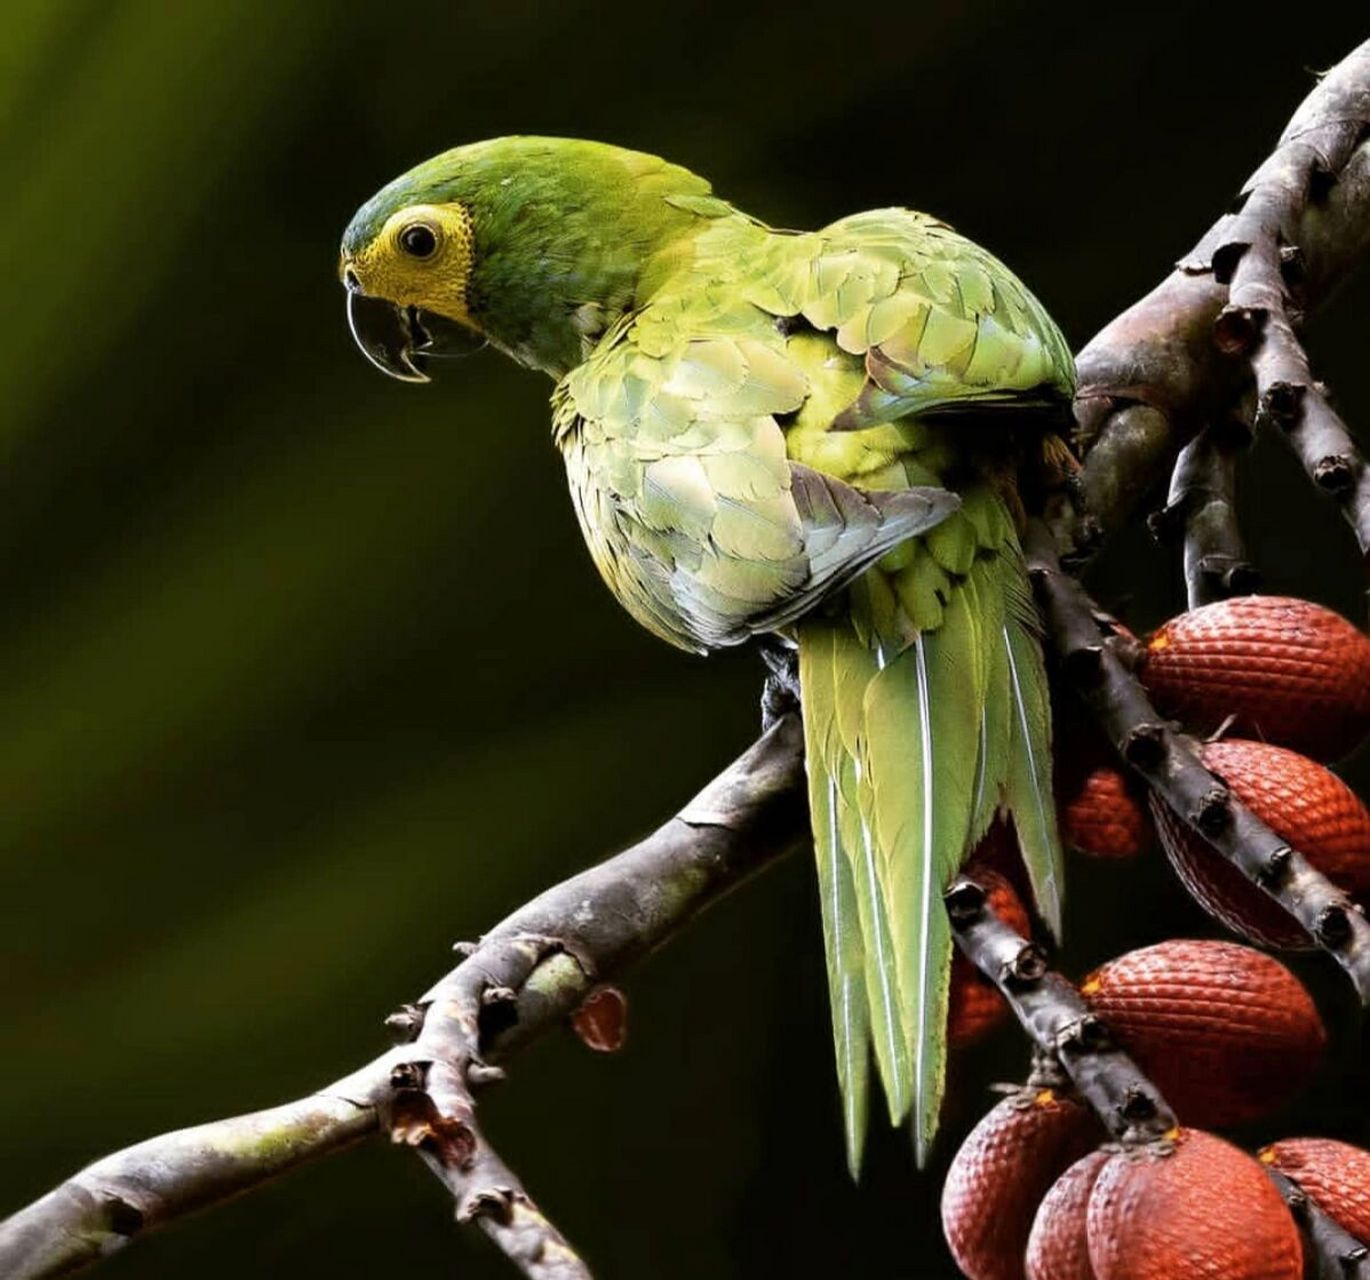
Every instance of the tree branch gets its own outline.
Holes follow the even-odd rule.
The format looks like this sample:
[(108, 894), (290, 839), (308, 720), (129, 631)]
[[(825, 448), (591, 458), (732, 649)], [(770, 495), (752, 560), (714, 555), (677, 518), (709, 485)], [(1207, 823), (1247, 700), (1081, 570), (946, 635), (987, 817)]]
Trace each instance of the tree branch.
[(993, 913), (986, 890), (971, 877), (962, 876), (947, 890), (945, 901), (957, 945), (976, 967), (998, 987), (1036, 1047), (1062, 1068), (1079, 1094), (1091, 1105), (1114, 1138), (1129, 1145), (1157, 1140), (1176, 1127), (1178, 1121), (1158, 1090), (1112, 1039), (1103, 1021), (1093, 1014), (1073, 983), (1048, 968), (1044, 952)]
[[(1291, 441), (1322, 488), (1336, 493), (1365, 550), (1370, 510), (1370, 481), (1348, 436), (1310, 375), (1293, 331), (1301, 313), (1289, 314), (1279, 282), (1296, 279), (1305, 311), (1323, 303), (1370, 253), (1370, 45), (1368, 40), (1322, 78), (1295, 113), (1270, 158), (1249, 178), (1233, 210), (1218, 220), (1164, 281), (1097, 334), (1078, 355), (1079, 387), (1076, 402), (1077, 443), (1085, 459), (1075, 503), (1066, 501), (1048, 514), (1062, 554), (1070, 563), (1089, 554), (1125, 524), (1204, 423), (1223, 421), (1253, 381), (1266, 396), (1264, 416), (1291, 426)], [(1217, 323), (1231, 302), (1265, 340), (1225, 347), (1235, 320)]]
[(1190, 609), (1231, 596), (1251, 594), (1260, 588), (1260, 574), (1248, 560), (1236, 518), (1235, 489), (1236, 454), (1250, 442), (1249, 434), (1242, 423), (1231, 421), (1219, 427), (1209, 425), (1180, 451), (1172, 477), (1167, 505), (1148, 518), (1148, 527), (1159, 542), (1170, 542), (1182, 530), (1184, 543), (1183, 560)]
[(376, 1108), (326, 1089), (313, 1096), (267, 1110), (162, 1135), (137, 1144), (94, 1163), (0, 1225), (0, 1274), (11, 1280), (26, 1280), (67, 1274), (118, 1251), (135, 1238), (193, 1210), (227, 1200), (310, 1159), (345, 1148), (377, 1129)]
[(1208, 257), (1215, 283), (1229, 285), (1229, 299), (1214, 323), (1214, 340), (1222, 352), (1246, 358), (1255, 380), (1259, 419), (1282, 427), (1315, 484), (1338, 500), (1364, 555), (1370, 554), (1370, 475), (1348, 429), (1330, 405), (1324, 388), (1313, 379), (1306, 353), (1294, 329), (1301, 316), (1291, 295), (1303, 285), (1303, 250), (1299, 242), (1300, 225), (1311, 208), (1321, 203), (1347, 166), (1354, 151), (1370, 138), (1370, 46), (1363, 46), (1325, 78), (1292, 119), (1276, 149), (1244, 187), (1235, 210)]
[(784, 717), (669, 821), (632, 848), (553, 887), (503, 920), (416, 1005), (407, 1007), (390, 1022), (413, 1039), (316, 1094), (275, 1108), (162, 1135), (105, 1157), (0, 1224), (0, 1274), (8, 1280), (42, 1280), (86, 1267), (195, 1209), (233, 1198), (311, 1159), (335, 1152), (388, 1125), (396, 1140), (415, 1146), (455, 1197), (458, 1216), (473, 1219), (528, 1275), (557, 1280), (589, 1274), (476, 1129), (472, 1093), (498, 1075), (493, 1065), (566, 1017), (594, 985), (652, 951), (725, 893), (807, 840), (801, 728), (793, 715)]

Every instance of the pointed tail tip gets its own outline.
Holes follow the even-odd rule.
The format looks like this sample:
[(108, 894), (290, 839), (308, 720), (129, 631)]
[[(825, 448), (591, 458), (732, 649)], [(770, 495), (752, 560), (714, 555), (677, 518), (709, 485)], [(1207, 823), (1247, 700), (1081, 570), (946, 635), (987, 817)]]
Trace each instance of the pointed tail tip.
[(933, 1143), (915, 1135), (914, 1148), (915, 1167), (920, 1172), (925, 1172), (928, 1166)]
[[(1052, 873), (1042, 883), (1032, 883), (1032, 875), (1028, 872), (1029, 890), (1036, 916), (1048, 931), (1052, 942), (1059, 945), (1062, 939), (1063, 906), (1059, 875)], [(1026, 871), (1026, 858), (1020, 853)]]
[(930, 1161), (935, 1145), (938, 1129), (938, 1117), (934, 1116), (929, 1120), (924, 1119), (921, 1123), (916, 1115), (911, 1126), (913, 1140), (915, 1164), (919, 1171), (925, 1171)]
[(849, 1175), (854, 1185), (860, 1184), (864, 1142), (860, 1137), (854, 1138), (849, 1133), (847, 1142), (846, 1161)]

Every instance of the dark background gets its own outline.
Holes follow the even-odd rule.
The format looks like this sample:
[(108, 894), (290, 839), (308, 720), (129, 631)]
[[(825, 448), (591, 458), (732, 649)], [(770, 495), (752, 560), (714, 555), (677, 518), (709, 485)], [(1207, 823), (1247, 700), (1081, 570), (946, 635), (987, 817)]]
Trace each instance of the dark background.
[[(417, 159), (458, 142), (514, 131), (586, 135), (657, 151), (708, 174), (721, 192), (773, 223), (810, 227), (863, 207), (904, 202), (941, 214), (1006, 258), (1044, 298), (1076, 346), (1183, 254), (1263, 155), (1312, 80), (1361, 38), (1351, 5), (1305, 4), (1274, 29), (1249, 6), (933, 3), (890, 5), (545, 4), (122, 3), (16, 0), (0, 53), (5, 311), (0, 318), (0, 947), (0, 1209), (15, 1207), (91, 1158), (153, 1132), (271, 1103), (326, 1083), (384, 1046), (380, 1018), (447, 968), (451, 940), (474, 935), (544, 885), (623, 845), (671, 811), (754, 735), (759, 662), (746, 652), (702, 662), (668, 650), (620, 615), (583, 553), (547, 432), (547, 383), (488, 352), (421, 390), (381, 379), (351, 346), (334, 272), (337, 239), (356, 203)], [(484, 1106), (490, 1134), (603, 1277), (759, 1276), (818, 1271), (876, 1277), (951, 1276), (935, 1217), (941, 1171), (955, 1142), (987, 1105), (987, 1082), (1020, 1077), (1026, 1053), (1012, 1028), (957, 1062), (938, 1167), (916, 1176), (904, 1134), (875, 1131), (861, 1189), (843, 1172), (811, 868), (797, 858), (729, 901), (631, 978), (631, 1045), (606, 1059), (557, 1034), (526, 1055)], [(143, 1243), (106, 1267), (109, 1277), (508, 1275), (482, 1240), (454, 1228), (443, 1192), (412, 1158), (376, 1142)], [(1350, 537), (1274, 441), (1258, 449), (1244, 493), (1248, 535), (1271, 588), (1316, 596), (1359, 618), (1362, 590)], [(1153, 856), (1134, 867), (1075, 867), (1065, 965), (1076, 972), (1125, 946), (1209, 928)], [(1349, 287), (1313, 329), (1315, 360), (1353, 421), (1370, 418), (1365, 352), (1370, 289)], [(1095, 586), (1140, 629), (1183, 604), (1175, 560), (1132, 535), (1101, 566)], [(1365, 1141), (1359, 1068), (1342, 1035), (1322, 1086), (1298, 1114), (1249, 1136), (1328, 1130)], [(1350, 1000), (1327, 964), (1300, 962), (1333, 1025), (1352, 1026)]]

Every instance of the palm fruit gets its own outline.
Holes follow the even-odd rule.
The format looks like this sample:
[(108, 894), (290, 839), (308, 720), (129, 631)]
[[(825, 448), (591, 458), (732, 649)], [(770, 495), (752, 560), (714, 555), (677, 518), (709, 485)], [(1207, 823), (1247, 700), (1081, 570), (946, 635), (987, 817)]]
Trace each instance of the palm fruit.
[(1081, 993), (1181, 1118), (1202, 1119), (1206, 1126), (1219, 1127), (1250, 1122), (1271, 1113), (1304, 1087), (1318, 1066), (1327, 1039), (1318, 1011), (1301, 983), (1276, 959), (1247, 947), (1223, 941), (1171, 940), (1124, 954), (1097, 969), (1082, 985)]
[(1172, 1139), (1140, 1150), (1114, 1153), (1099, 1173), (1090, 1196), (1087, 1218), (1088, 1250), (1096, 1280), (1176, 1280), (1180, 1277), (1220, 1277), (1224, 1280), (1301, 1280), (1302, 1250), (1299, 1232), (1280, 1194), (1253, 1158), (1214, 1135), (1188, 1128), (1176, 1131)]
[(1159, 709), (1200, 735), (1216, 732), (1229, 716), (1235, 716), (1234, 731), (1244, 736), (1275, 742), (1321, 760), (1337, 759), (1352, 749), (1370, 732), (1370, 639), (1340, 615), (1310, 601), (1284, 597), (1251, 596), (1214, 603), (1177, 616), (1159, 628), (1147, 643), (1139, 673)]
[(969, 1134), (951, 1163), (942, 1193), (942, 1225), (952, 1256), (969, 1280), (1025, 1280), (1024, 1254), (1036, 1207), (1049, 1187), (1070, 1165), (1107, 1137), (1095, 1114), (1080, 1102), (1047, 1089), (1023, 1088), (996, 1105)]
[(1151, 826), (1144, 804), (1145, 788), (1119, 770), (1115, 751), (1094, 723), (1084, 718), (1077, 704), (1065, 703), (1055, 710), (1053, 778), (1060, 834), (1064, 844), (1083, 855), (1110, 859), (1134, 857), (1149, 840)]
[(1094, 1184), (1102, 1168), (1112, 1157), (1112, 1152), (1101, 1149), (1090, 1153), (1074, 1164), (1057, 1180), (1038, 1207), (1029, 1238), (1026, 1255), (1027, 1280), (1096, 1280), (1088, 1253), (1087, 1210)]
[[(1008, 1007), (999, 990), (959, 951), (952, 961), (948, 1022), (948, 1040), (953, 1047), (964, 1047), (980, 1039), (1001, 1023), (1008, 1014)], [(987, 892), (989, 909), (1020, 933), (1028, 936), (1031, 928), (1029, 915), (1020, 897), (1005, 877), (982, 867), (973, 866), (967, 870)]]
[[(1228, 739), (1203, 746), (1203, 763), (1229, 785), (1232, 794), (1335, 884), (1354, 897), (1370, 892), (1370, 812), (1350, 788), (1324, 767), (1292, 751), (1262, 743)], [(1236, 932), (1261, 945), (1274, 948), (1311, 949), (1312, 941), (1297, 921), (1153, 796), (1151, 806), (1163, 847), (1185, 887), (1207, 911)]]
[(1259, 1152), (1260, 1161), (1279, 1170), (1296, 1182), (1309, 1198), (1353, 1236), (1362, 1241), (1370, 1241), (1370, 1152), (1340, 1141), (1318, 1138), (1282, 1139)]
[(1135, 857), (1148, 842), (1151, 824), (1134, 788), (1122, 771), (1108, 764), (1099, 764), (1090, 769), (1063, 777), (1057, 788), (1059, 824), (1063, 842), (1078, 853), (1109, 860)]

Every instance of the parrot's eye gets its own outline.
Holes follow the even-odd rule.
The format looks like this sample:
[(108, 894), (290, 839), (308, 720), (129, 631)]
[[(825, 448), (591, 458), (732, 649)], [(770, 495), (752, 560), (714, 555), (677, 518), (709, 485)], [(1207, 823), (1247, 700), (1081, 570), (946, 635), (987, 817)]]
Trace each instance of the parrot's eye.
[(405, 253), (417, 259), (427, 259), (436, 252), (438, 245), (437, 235), (433, 228), (424, 223), (415, 223), (405, 228), (398, 237), (399, 244)]

